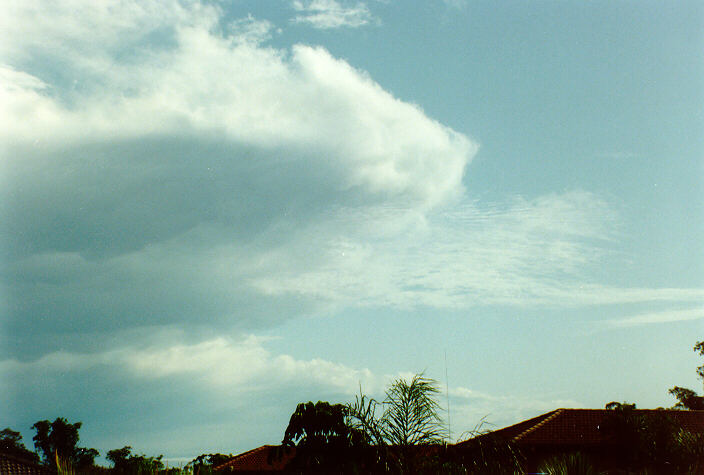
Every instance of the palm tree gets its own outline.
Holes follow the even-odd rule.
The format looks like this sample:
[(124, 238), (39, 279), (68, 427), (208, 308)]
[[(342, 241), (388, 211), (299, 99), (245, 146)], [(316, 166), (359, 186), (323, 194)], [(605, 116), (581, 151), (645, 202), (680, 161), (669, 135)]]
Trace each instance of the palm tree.
[(386, 391), (384, 401), (381, 403), (360, 393), (353, 404), (347, 406), (350, 426), (363, 434), (369, 444), (376, 446), (378, 457), (377, 462), (383, 469), (403, 473), (418, 472), (417, 459), (432, 460), (432, 449), (442, 442), (443, 424), (440, 415), (441, 408), (435, 397), (439, 392), (436, 381), (417, 374), (409, 380), (401, 378), (394, 381)]

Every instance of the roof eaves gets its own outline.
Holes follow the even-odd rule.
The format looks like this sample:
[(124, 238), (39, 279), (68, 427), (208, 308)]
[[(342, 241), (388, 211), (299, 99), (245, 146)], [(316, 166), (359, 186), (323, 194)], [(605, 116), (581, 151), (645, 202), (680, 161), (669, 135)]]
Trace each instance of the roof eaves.
[(558, 416), (564, 412), (564, 409), (558, 409), (551, 415), (514, 437), (513, 441), (517, 442), (524, 437), (547, 424), (558, 417)]

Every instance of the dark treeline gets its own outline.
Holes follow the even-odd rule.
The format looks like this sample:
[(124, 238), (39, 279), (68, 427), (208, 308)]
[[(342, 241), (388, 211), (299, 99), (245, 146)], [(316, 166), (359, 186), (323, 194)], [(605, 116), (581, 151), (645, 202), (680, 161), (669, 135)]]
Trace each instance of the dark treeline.
[(53, 421), (43, 420), (37, 422), (31, 427), (36, 431), (33, 439), (35, 451), (28, 450), (22, 441), (21, 434), (9, 428), (0, 431), (0, 453), (5, 453), (16, 459), (24, 460), (45, 466), (49, 471), (61, 474), (174, 474), (189, 473), (205, 475), (212, 472), (212, 468), (230, 459), (233, 454), (202, 454), (188, 463), (185, 467), (167, 468), (162, 460), (164, 455), (149, 456), (132, 452), (132, 447), (128, 446), (107, 451), (106, 458), (113, 467), (103, 467), (95, 464), (95, 460), (100, 454), (98, 449), (79, 447), (81, 422), (71, 423), (61, 416)]

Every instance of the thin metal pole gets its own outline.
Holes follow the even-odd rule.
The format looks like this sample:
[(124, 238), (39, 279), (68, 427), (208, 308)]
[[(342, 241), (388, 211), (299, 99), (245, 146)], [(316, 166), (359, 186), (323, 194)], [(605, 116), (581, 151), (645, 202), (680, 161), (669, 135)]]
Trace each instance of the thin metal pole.
[(452, 439), (451, 426), (450, 405), (449, 390), (449, 383), (447, 363), (447, 353), (446, 349), (444, 353), (445, 361), (445, 368), (446, 384), (447, 406), (448, 428), (448, 443), (451, 443)]

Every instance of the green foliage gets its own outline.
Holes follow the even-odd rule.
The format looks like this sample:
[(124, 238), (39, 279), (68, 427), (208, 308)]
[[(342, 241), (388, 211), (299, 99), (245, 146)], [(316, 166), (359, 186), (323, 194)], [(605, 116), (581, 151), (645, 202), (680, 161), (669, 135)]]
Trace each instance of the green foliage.
[(227, 455), (218, 453), (213, 454), (202, 454), (197, 457), (188, 463), (185, 468), (189, 473), (193, 473), (195, 475), (208, 475), (213, 473), (213, 468), (218, 466), (233, 458), (232, 454)]
[(22, 441), (22, 437), (20, 433), (12, 430), (9, 428), (4, 428), (0, 433), (0, 452), (6, 453), (22, 459), (25, 459), (34, 462), (39, 462), (39, 456), (34, 452), (27, 449)]
[(353, 403), (347, 405), (350, 426), (361, 434), (362, 440), (374, 446), (374, 466), (379, 470), (393, 471), (403, 473), (426, 471), (436, 471), (438, 467), (440, 450), (433, 450), (432, 445), (437, 449), (442, 441), (443, 427), (439, 414), (441, 409), (435, 398), (439, 392), (436, 381), (426, 378), (421, 374), (417, 374), (409, 381), (401, 378), (394, 381), (386, 391), (384, 402), (380, 403), (360, 393)]
[(436, 444), (442, 442), (442, 422), (439, 415), (440, 407), (435, 398), (438, 393), (437, 383), (433, 380), (426, 378), (421, 374), (413, 377), (410, 382), (403, 379), (396, 380), (386, 392), (386, 397), (383, 403), (384, 410), (381, 422), (382, 431), (387, 444), (402, 447), (416, 445)]
[(55, 462), (57, 471), (57, 475), (76, 475), (76, 472), (70, 460), (59, 456), (58, 451), (55, 456)]
[(113, 465), (113, 472), (121, 474), (151, 474), (159, 471), (163, 469), (164, 465), (162, 461), (163, 455), (156, 457), (148, 457), (143, 454), (140, 455), (132, 454), (132, 447), (126, 445), (125, 447), (108, 451), (106, 457)]
[[(420, 453), (417, 447), (428, 446), (441, 442), (442, 424), (439, 415), (440, 407), (434, 397), (439, 393), (436, 382), (417, 374), (409, 381), (398, 379), (387, 389), (384, 401), (380, 403), (360, 393), (353, 404), (342, 405), (319, 401), (299, 404), (292, 415), (282, 442), (283, 451), (295, 447), (296, 453), (290, 468), (324, 471), (366, 473), (373, 471), (417, 472), (424, 468), (415, 458)], [(424, 449), (423, 462), (433, 459), (437, 451)]]
[(704, 433), (694, 434), (683, 430), (679, 430), (675, 437), (675, 445), (677, 449), (677, 459), (682, 461), (679, 468), (683, 469), (682, 473), (690, 474), (700, 474), (704, 473)]
[(694, 410), (704, 410), (704, 396), (700, 396), (694, 391), (690, 389), (676, 386), (667, 391), (679, 401), (672, 407), (677, 409)]
[(64, 418), (58, 418), (52, 422), (46, 420), (38, 421), (32, 427), (37, 432), (33, 439), (35, 447), (41, 455), (44, 462), (54, 467), (58, 458), (65, 461), (79, 471), (93, 465), (95, 459), (100, 453), (95, 449), (78, 447), (79, 437), (78, 432), (82, 424), (81, 422), (71, 424)]
[(343, 470), (349, 464), (353, 463), (355, 457), (364, 444), (363, 437), (347, 423), (348, 410), (346, 405), (318, 401), (317, 403), (310, 402), (298, 404), (291, 417), (282, 442), (284, 451), (295, 446), (296, 450), (295, 456), (290, 464), (292, 468), (318, 471)]
[[(695, 352), (699, 353), (699, 355), (704, 357), (704, 341), (699, 341), (701, 342), (697, 342), (693, 348)], [(704, 380), (704, 365), (702, 365), (697, 368), (697, 373), (700, 379)]]
[(599, 473), (587, 456), (577, 451), (576, 453), (561, 455), (553, 457), (543, 462), (538, 468), (538, 472), (548, 475), (598, 475)]
[(609, 416), (605, 419), (600, 428), (608, 438), (619, 446), (622, 455), (629, 468), (643, 470), (652, 469), (661, 474), (675, 474), (686, 473), (692, 467), (700, 466), (704, 461), (704, 435), (690, 433), (684, 430), (664, 411), (650, 411), (643, 413), (636, 413), (634, 404), (609, 403), (606, 408), (611, 410)]
[[(435, 398), (439, 392), (436, 382), (421, 375), (416, 375), (409, 381), (401, 378), (394, 381), (386, 392), (384, 401), (380, 404), (376, 401), (360, 393), (356, 398), (355, 403), (347, 405), (351, 425), (364, 434), (365, 440), (376, 445), (406, 446), (435, 444), (442, 442), (443, 426), (439, 414), (441, 409)], [(381, 409), (382, 415), (378, 415)]]
[(490, 434), (475, 433), (473, 438), (465, 442), (460, 446), (449, 446), (447, 452), (447, 459), (454, 466), (463, 467), (468, 473), (479, 475), (510, 474), (521, 473), (521, 465), (524, 459), (519, 450), (510, 443)]
[[(704, 396), (700, 396), (694, 391), (690, 389), (676, 386), (669, 390), (669, 393), (679, 401), (672, 407), (677, 409), (694, 410), (704, 410)], [(704, 355), (704, 341), (700, 341), (695, 344), (693, 350), (703, 357)], [(697, 367), (697, 376), (704, 381), (704, 365)]]

